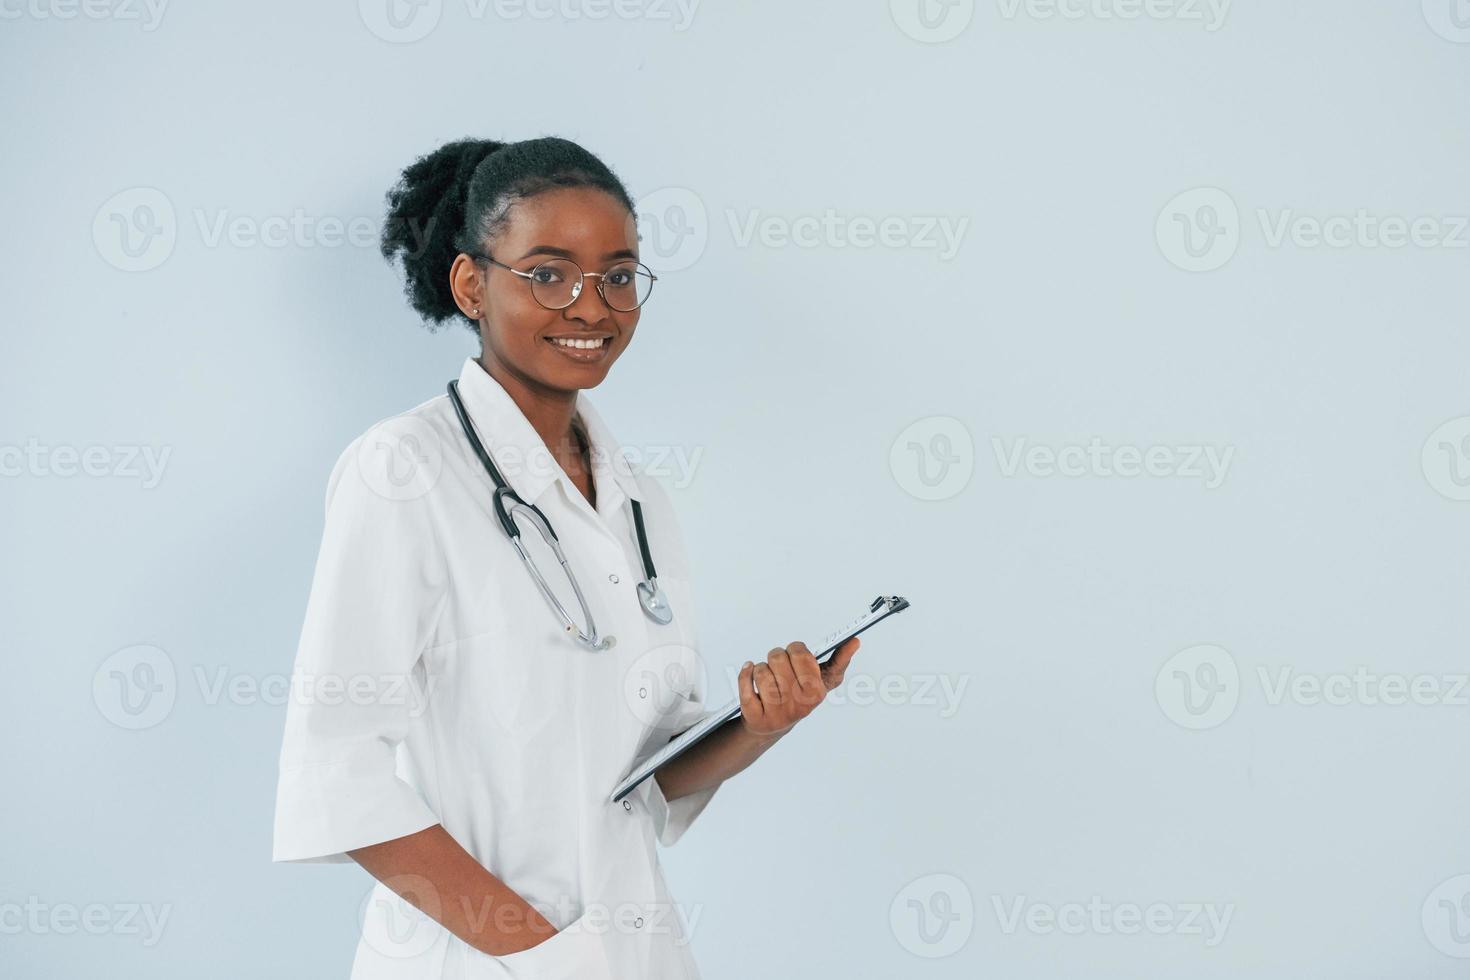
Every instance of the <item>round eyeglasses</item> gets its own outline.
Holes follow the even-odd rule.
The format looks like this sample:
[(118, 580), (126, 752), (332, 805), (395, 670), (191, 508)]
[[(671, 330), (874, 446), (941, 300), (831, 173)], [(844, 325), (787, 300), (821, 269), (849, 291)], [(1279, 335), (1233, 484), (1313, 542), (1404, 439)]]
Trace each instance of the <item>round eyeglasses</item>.
[(606, 305), (616, 312), (631, 312), (646, 302), (657, 277), (642, 263), (631, 261), (619, 262), (603, 273), (586, 273), (571, 259), (555, 258), (541, 262), (528, 272), (516, 269), (497, 260), (485, 253), (470, 253), (476, 258), (489, 262), (528, 280), (533, 297), (544, 309), (559, 310), (571, 306), (581, 294), (586, 276), (597, 277), (596, 289)]

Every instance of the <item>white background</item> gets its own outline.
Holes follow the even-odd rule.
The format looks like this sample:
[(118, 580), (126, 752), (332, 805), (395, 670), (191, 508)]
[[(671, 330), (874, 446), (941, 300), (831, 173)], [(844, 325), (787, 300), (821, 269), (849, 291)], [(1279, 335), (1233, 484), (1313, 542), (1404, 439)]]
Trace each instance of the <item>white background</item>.
[[(6, 802), (0, 809), (0, 971), (26, 977), (345, 976), (369, 879), (359, 868), (273, 867), (268, 858), (282, 706), (247, 689), (289, 673), (320, 531), (325, 480), (338, 451), (372, 423), (441, 392), (475, 342), (466, 330), (423, 331), (374, 245), (384, 192), (407, 163), (451, 138), (567, 136), (603, 157), (643, 201), (644, 255), (663, 275), (633, 344), (594, 399), (616, 434), (634, 446), (677, 448), (698, 464), (667, 479), (688, 539), (715, 696), (741, 661), (833, 628), (880, 591), (908, 595), (914, 608), (870, 634), (853, 668), (896, 695), (831, 703), (721, 793), (665, 861), (706, 977), (1462, 977), (1470, 947), (1467, 737), (1465, 605), (1470, 509), (1466, 190), (1470, 15), (1463, 2), (1151, 2), (930, 4), (926, 29), (912, 2), (669, 5), (400, 5), (397, 31), (377, 3), (67, 7), (58, 0), (6, 1), (0, 30), (5, 358), (0, 359), (0, 627)], [(1157, 473), (1123, 476), (1085, 453), (1159, 446)], [(1129, 906), (1162, 905), (1176, 927), (1122, 933)], [(121, 710), (117, 677), (156, 688), (149, 718)], [(1427, 704), (1375, 698), (1386, 676), (1439, 691)], [(1190, 471), (1192, 446), (1230, 458), (1218, 481)], [(156, 941), (118, 906), (167, 912)], [(1392, 248), (1393, 226), (1423, 218), (1421, 241)], [(96, 936), (61, 917), (101, 903)], [(155, 481), (126, 453), (169, 453)], [(1187, 910), (1194, 904), (1231, 916), (1220, 934)], [(65, 452), (106, 446), (85, 475)], [(333, 223), (366, 229), (356, 243), (333, 241)], [(1313, 698), (1305, 674), (1346, 696)], [(1314, 242), (1313, 221), (1348, 237)]]

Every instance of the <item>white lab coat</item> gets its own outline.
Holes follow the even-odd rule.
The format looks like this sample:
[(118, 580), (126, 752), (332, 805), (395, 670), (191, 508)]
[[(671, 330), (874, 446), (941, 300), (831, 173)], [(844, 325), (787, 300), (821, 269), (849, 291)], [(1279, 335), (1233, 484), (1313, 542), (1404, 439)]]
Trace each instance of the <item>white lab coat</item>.
[[(274, 861), (345, 862), (348, 850), (408, 835), (439, 823), (482, 864), (563, 930), (530, 949), (499, 958), (476, 951), (378, 882), (365, 900), (352, 980), (535, 978), (697, 978), (687, 930), (699, 910), (675, 903), (663, 877), (654, 842), (672, 846), (708, 804), (717, 786), (669, 803), (651, 778), (621, 804), (608, 802), (612, 789), (631, 766), (707, 714), (685, 548), (668, 496), (656, 481), (631, 469), (583, 392), (577, 406), (592, 442), (596, 509), (588, 505), (505, 390), (469, 357), (460, 375), (460, 397), (507, 483), (550, 520), (602, 633), (616, 637), (613, 648), (593, 653), (565, 634), (494, 517), (491, 480), (471, 451), (445, 394), (375, 426), (345, 449), (329, 478), (324, 532), (299, 645), (281, 755), (274, 834)], [(658, 576), (675, 616), (662, 627), (646, 617), (635, 595), (643, 571), (628, 498), (639, 498)], [(573, 615), (580, 609), (536, 531), (526, 525), (523, 539)]]

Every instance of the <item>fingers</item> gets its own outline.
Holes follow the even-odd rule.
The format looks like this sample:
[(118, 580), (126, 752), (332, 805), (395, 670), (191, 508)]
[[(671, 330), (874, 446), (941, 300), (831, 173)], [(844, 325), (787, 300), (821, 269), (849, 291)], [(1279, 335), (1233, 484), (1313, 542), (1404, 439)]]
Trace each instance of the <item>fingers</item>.
[(855, 636), (842, 643), (832, 658), (821, 667), (823, 682), (828, 690), (834, 689), (842, 683), (847, 668), (860, 645), (860, 639)]
[(778, 690), (779, 704), (786, 704), (798, 701), (799, 689), (795, 673), (788, 650), (784, 648), (774, 648), (768, 656), (768, 665), (772, 672)]
[(824, 698), (826, 690), (822, 677), (821, 669), (814, 655), (804, 643), (797, 641), (787, 646), (786, 650), (794, 677), (796, 699), (803, 704), (814, 706)]
[(752, 662), (747, 662), (740, 671), (738, 676), (737, 685), (742, 712), (747, 721), (753, 722), (760, 722), (764, 720), (764, 708), (759, 697), (755, 692), (753, 680), (755, 672)]
[(754, 668), (754, 681), (760, 698), (764, 707), (771, 708), (779, 707), (783, 702), (779, 681), (769, 661), (774, 654), (774, 650), (768, 657), (768, 662), (757, 663)]

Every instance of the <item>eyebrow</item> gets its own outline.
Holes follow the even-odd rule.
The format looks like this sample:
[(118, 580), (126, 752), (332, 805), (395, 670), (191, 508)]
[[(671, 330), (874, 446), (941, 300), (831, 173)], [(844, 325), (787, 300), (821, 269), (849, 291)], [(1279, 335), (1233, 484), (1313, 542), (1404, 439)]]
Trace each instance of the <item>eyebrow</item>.
[[(522, 260), (537, 254), (548, 254), (573, 260), (573, 255), (569, 250), (547, 245), (539, 245), (530, 249), (519, 258)], [(627, 248), (608, 253), (601, 257), (604, 261), (622, 258), (637, 259), (637, 253)]]

